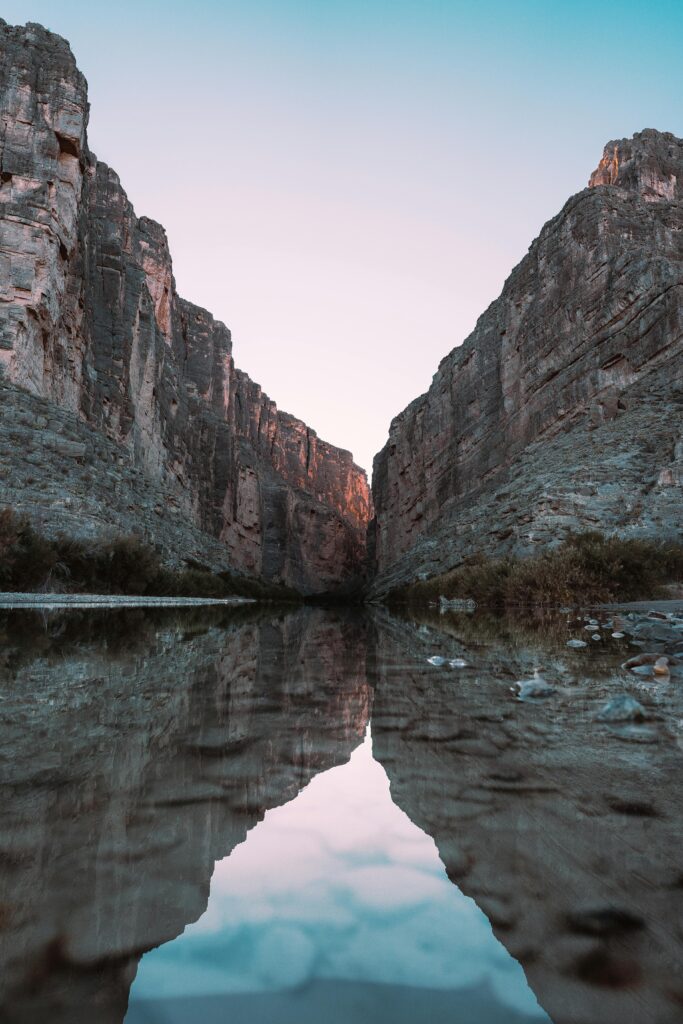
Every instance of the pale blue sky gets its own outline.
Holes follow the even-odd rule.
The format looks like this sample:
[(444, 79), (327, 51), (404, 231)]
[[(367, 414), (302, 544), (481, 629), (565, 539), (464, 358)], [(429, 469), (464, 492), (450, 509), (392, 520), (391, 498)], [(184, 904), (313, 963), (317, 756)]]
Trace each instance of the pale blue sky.
[(351, 448), (364, 467), (385, 440), (390, 418), (427, 387), (441, 357), (463, 340), (540, 228), (587, 180), (607, 141), (650, 126), (683, 134), (683, 2), (670, 0), (589, 2), (585, 0), (468, 0), (372, 0), (347, 2), (120, 0), (116, 4), (77, 0), (23, 0), (1, 4), (0, 13), (9, 23), (41, 22), (69, 39), (90, 85), (92, 149), (117, 170), (138, 212), (159, 219), (168, 231), (180, 293), (207, 307), (232, 328), (236, 363), (259, 381), (281, 407), (302, 417), (329, 441)]

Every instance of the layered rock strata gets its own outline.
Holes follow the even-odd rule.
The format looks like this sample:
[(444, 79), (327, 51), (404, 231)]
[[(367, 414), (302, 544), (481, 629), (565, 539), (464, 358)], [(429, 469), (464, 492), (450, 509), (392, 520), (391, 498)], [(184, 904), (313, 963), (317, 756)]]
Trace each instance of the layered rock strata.
[[(18, 429), (22, 437), (3, 461), (3, 497), (52, 528), (52, 523), (80, 537), (133, 529), (159, 545), (173, 565), (190, 555), (218, 568), (231, 568), (310, 592), (353, 586), (362, 568), (370, 503), (365, 473), (354, 465), (351, 454), (327, 444), (300, 420), (281, 412), (249, 377), (234, 367), (230, 332), (207, 312), (177, 296), (166, 234), (157, 222), (137, 217), (116, 174), (89, 151), (87, 87), (66, 42), (36, 24), (14, 29), (1, 22), (0, 27), (0, 365), (3, 383), (0, 434)], [(54, 445), (63, 464), (55, 486)]]
[(630, 535), (683, 538), (683, 141), (669, 134), (646, 129), (631, 139), (609, 143), (588, 187), (568, 201), (558, 216), (546, 224), (468, 339), (443, 359), (429, 389), (392, 421), (388, 443), (375, 459), (373, 485), (376, 518), (371, 528), (378, 594), (423, 575), (434, 575), (454, 567), (473, 552), (525, 555), (562, 539), (568, 530), (589, 528)]

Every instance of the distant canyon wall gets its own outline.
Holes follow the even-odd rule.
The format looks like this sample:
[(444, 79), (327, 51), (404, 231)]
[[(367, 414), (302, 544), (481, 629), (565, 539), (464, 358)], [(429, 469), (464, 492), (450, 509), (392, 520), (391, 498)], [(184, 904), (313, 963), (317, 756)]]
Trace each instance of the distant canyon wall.
[(351, 454), (323, 442), (304, 422), (281, 412), (251, 379), (234, 367), (230, 331), (207, 312), (177, 296), (166, 235), (159, 223), (136, 216), (116, 174), (89, 151), (87, 85), (66, 42), (37, 25), (13, 29), (2, 22), (0, 26), (0, 365), (2, 376), (2, 432), (16, 434), (2, 454), (4, 500), (38, 518), (43, 526), (94, 537), (110, 531), (139, 532), (160, 546), (170, 562), (181, 563), (187, 554), (216, 568), (232, 568), (311, 593), (355, 585), (362, 571), (370, 498), (365, 473), (353, 463)]
[(544, 228), (506, 282), (502, 294), (480, 318), (471, 336), (442, 360), (428, 392), (409, 405), (391, 424), (388, 443), (374, 460), (373, 489), (376, 517), (370, 531), (376, 571), (375, 592), (451, 569), (473, 552), (527, 555), (561, 539), (569, 530), (593, 529), (630, 534), (683, 539), (683, 140), (649, 129), (629, 139), (609, 143), (587, 189), (574, 196)]

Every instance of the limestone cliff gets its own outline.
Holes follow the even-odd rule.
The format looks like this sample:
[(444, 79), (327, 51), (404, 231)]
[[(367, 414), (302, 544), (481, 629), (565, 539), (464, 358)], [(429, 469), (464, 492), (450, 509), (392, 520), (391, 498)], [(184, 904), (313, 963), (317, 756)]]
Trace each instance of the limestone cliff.
[(230, 331), (208, 313), (177, 296), (165, 231), (155, 221), (137, 217), (116, 174), (89, 151), (87, 85), (66, 42), (36, 24), (14, 29), (0, 21), (0, 432), (4, 437), (1, 502), (27, 512), (47, 530), (92, 537), (109, 532), (139, 532), (159, 546), (172, 564), (192, 556), (217, 568), (232, 568), (313, 593), (353, 585), (363, 566), (370, 501), (365, 474), (353, 462), (351, 454), (323, 442), (302, 422), (284, 413), (233, 363)]
[(480, 318), (472, 335), (442, 361), (429, 390), (392, 421), (388, 443), (375, 460), (373, 486), (376, 518), (370, 530), (377, 572), (376, 593), (401, 583), (450, 569), (472, 552), (527, 554), (560, 540), (569, 529), (598, 529), (630, 535), (683, 537), (683, 175), (683, 142), (670, 134), (646, 130), (629, 139), (609, 143), (587, 189), (574, 196), (544, 228), (508, 279), (501, 295)]

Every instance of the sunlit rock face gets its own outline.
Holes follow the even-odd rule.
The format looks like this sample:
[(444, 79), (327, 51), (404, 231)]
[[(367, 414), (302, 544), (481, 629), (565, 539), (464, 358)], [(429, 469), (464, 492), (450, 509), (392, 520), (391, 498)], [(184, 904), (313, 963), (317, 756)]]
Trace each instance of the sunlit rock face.
[(589, 528), (632, 535), (681, 536), (683, 469), (683, 197), (683, 142), (672, 135), (649, 130), (608, 145), (587, 189), (574, 196), (544, 228), (506, 282), (502, 294), (480, 318), (471, 337), (442, 360), (429, 390), (392, 421), (388, 443), (375, 460), (373, 482), (376, 519), (371, 529), (379, 592), (421, 574), (446, 571), (472, 552), (529, 554), (561, 538), (568, 530)]
[(297, 418), (282, 413), (249, 377), (234, 367), (230, 331), (208, 313), (177, 296), (165, 231), (155, 221), (137, 217), (115, 172), (97, 160), (87, 145), (88, 89), (66, 42), (37, 25), (13, 29), (2, 22), (0, 28), (0, 366), (3, 383), (26, 393), (1, 403), (2, 434), (15, 433), (8, 454), (4, 501), (30, 513), (47, 530), (94, 537), (108, 531), (140, 531), (161, 547), (172, 565), (192, 556), (216, 568), (234, 568), (310, 592), (353, 586), (362, 572), (370, 500), (365, 473), (354, 465), (351, 454), (327, 444)]
[[(513, 629), (495, 622), (490, 630), (456, 619), (418, 626), (378, 614), (372, 725), (374, 755), (388, 772), (393, 800), (435, 840), (450, 879), (485, 911), (499, 940), (520, 961), (536, 997), (555, 1024), (644, 1024), (676, 1024), (681, 1018), (683, 965), (680, 845), (683, 696), (678, 682), (643, 683), (619, 669), (622, 658), (606, 638), (588, 650), (573, 651), (564, 645), (573, 632), (559, 624), (553, 630)], [(638, 697), (648, 718), (644, 724), (606, 723), (598, 717), (606, 702), (625, 692)], [(515, 682), (533, 679), (535, 670), (553, 691), (545, 697), (517, 700)], [(449, 659), (464, 661), (464, 667), (450, 668)], [(444, 658), (444, 666), (428, 663), (433, 656)]]
[(13, 1024), (39, 1021), (121, 1024), (140, 954), (174, 937), (205, 911), (215, 861), (226, 857), (270, 808), (291, 800), (316, 773), (345, 762), (364, 736), (369, 716), (369, 691), (365, 674), (365, 626), (352, 618), (305, 610), (282, 620), (266, 616), (250, 622), (204, 612), (198, 620), (170, 614), (114, 613), (19, 625), (16, 617), (2, 621), (2, 798), (0, 819), (0, 1018)]

